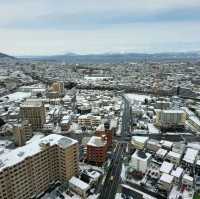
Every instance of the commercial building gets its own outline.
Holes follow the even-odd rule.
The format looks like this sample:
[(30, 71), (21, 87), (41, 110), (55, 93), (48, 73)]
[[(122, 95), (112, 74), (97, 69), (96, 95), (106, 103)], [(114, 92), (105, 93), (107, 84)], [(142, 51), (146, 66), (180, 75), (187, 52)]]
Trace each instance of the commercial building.
[(98, 126), (101, 122), (101, 118), (100, 116), (86, 115), (82, 115), (78, 117), (78, 123), (79, 125), (89, 127), (87, 126), (93, 127)]
[(49, 185), (58, 181), (63, 182), (78, 174), (78, 144), (76, 140), (59, 135), (52, 134), (42, 138), (33, 139), (29, 144), (11, 151), (0, 155), (0, 199), (21, 199), (34, 198), (40, 194), (48, 189)]
[(68, 131), (70, 127), (70, 117), (68, 116), (64, 116), (61, 121), (60, 124), (62, 132), (63, 131)]
[(172, 170), (171, 175), (174, 176), (174, 182), (175, 184), (179, 184), (181, 180), (184, 170), (180, 167), (178, 167), (174, 170)]
[(141, 171), (139, 172), (145, 173), (145, 172), (147, 169), (149, 165), (151, 158), (151, 154), (149, 153), (145, 153), (142, 151), (136, 150), (134, 154), (132, 155), (131, 160), (131, 166), (138, 171)]
[(156, 101), (155, 106), (153, 106), (157, 109), (163, 109), (161, 110), (165, 109), (169, 109), (171, 104), (169, 101)]
[(158, 185), (159, 183), (159, 188), (166, 191), (170, 191), (173, 185), (173, 183), (174, 177), (166, 173), (163, 173), (159, 180)]
[(167, 150), (160, 148), (156, 153), (156, 158), (158, 158), (162, 160), (164, 159), (167, 154)]
[(87, 161), (95, 164), (100, 165), (106, 161), (107, 155), (107, 144), (106, 137), (104, 136), (100, 137), (96, 136), (92, 136), (87, 144)]
[(111, 130), (110, 125), (102, 124), (101, 124), (97, 127), (96, 132), (96, 136), (102, 137), (101, 136), (105, 135), (107, 139), (107, 143), (108, 147), (112, 145), (112, 141), (113, 133), (112, 128)]
[(27, 120), (31, 125), (33, 130), (39, 130), (43, 128), (43, 124), (44, 124), (46, 119), (45, 112), (45, 107), (43, 103), (39, 101), (30, 101), (32, 100), (24, 102), (20, 107), (20, 109), (21, 117), (22, 121)]
[(196, 163), (195, 168), (195, 172), (199, 177), (200, 175), (200, 160), (197, 160)]
[(17, 146), (21, 146), (25, 145), (25, 142), (30, 139), (33, 135), (32, 131), (32, 127), (31, 124), (29, 124), (27, 120), (26, 121), (22, 121), (22, 123), (20, 124), (15, 124), (14, 126), (14, 130), (13, 128), (14, 132), (15, 143)]
[(156, 111), (156, 126), (160, 127), (162, 129), (169, 129), (184, 128), (186, 119), (186, 113), (182, 110), (160, 110)]
[(132, 138), (131, 143), (134, 148), (141, 150), (145, 147), (146, 144), (148, 139), (150, 139), (148, 137), (140, 136), (132, 136)]
[(160, 142), (154, 139), (149, 139), (147, 142), (146, 147), (149, 151), (156, 152), (161, 148), (161, 144), (159, 143)]
[(191, 148), (187, 148), (187, 149), (184, 156), (182, 160), (182, 163), (184, 167), (193, 167), (194, 164), (196, 160), (198, 154), (198, 150), (193, 149)]
[(172, 149), (173, 145), (173, 142), (165, 140), (161, 140), (160, 143), (163, 149), (168, 150), (168, 151)]
[(54, 91), (58, 92), (59, 93), (64, 93), (64, 82), (54, 82), (51, 87), (53, 90)]
[(180, 162), (181, 158), (181, 154), (171, 151), (167, 154), (166, 159), (167, 160), (176, 165), (178, 165)]
[(182, 185), (183, 189), (186, 188), (187, 189), (191, 189), (193, 187), (194, 181), (193, 177), (189, 176), (188, 174), (184, 174), (182, 180)]
[(194, 116), (190, 116), (188, 119), (188, 123), (194, 128), (198, 131), (200, 131), (200, 121), (198, 117)]

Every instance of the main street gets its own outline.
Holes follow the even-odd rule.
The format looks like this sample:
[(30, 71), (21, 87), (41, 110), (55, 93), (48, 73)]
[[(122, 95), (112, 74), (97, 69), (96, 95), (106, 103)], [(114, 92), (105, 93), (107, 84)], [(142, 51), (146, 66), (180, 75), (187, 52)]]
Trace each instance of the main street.
[(114, 151), (112, 152), (114, 153), (113, 156), (110, 166), (107, 173), (105, 181), (100, 194), (99, 199), (114, 199), (118, 188), (118, 186), (121, 181), (120, 174), (121, 174), (123, 158), (126, 151), (127, 143), (123, 139), (129, 132), (130, 113), (128, 101), (123, 97), (124, 106), (123, 111), (122, 121), (121, 132), (121, 141), (118, 141), (118, 142)]

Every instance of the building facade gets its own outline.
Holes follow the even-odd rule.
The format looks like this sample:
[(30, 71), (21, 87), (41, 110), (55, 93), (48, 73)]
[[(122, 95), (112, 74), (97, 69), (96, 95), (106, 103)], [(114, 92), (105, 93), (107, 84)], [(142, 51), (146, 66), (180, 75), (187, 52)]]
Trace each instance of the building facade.
[(186, 119), (186, 115), (184, 111), (182, 110), (160, 110), (156, 112), (156, 126), (157, 126), (163, 129), (167, 129), (174, 128), (172, 129), (180, 128), (184, 128)]
[(18, 124), (14, 125), (13, 131), (14, 131), (15, 144), (18, 146), (22, 146), (25, 145), (26, 141), (30, 139), (33, 135), (32, 131), (32, 127), (31, 124), (28, 123), (28, 121), (24, 121), (20, 124)]
[(26, 101), (25, 103), (20, 106), (20, 112), (22, 121), (27, 120), (32, 125), (32, 129), (35, 130), (39, 130), (43, 128), (43, 124), (44, 124), (46, 119), (45, 112), (45, 107), (43, 103), (39, 101)]
[(95, 164), (99, 165), (103, 164), (106, 160), (107, 156), (107, 144), (106, 137), (102, 137), (92, 136), (88, 143), (87, 144), (87, 161)]
[(58, 135), (51, 134), (51, 135), (45, 137), (34, 141), (22, 147), (20, 147), (6, 154), (2, 154), (0, 157), (0, 199), (21, 199), (34, 198), (40, 194), (48, 189), (49, 185), (58, 181), (63, 182), (78, 174), (78, 142), (69, 138)]

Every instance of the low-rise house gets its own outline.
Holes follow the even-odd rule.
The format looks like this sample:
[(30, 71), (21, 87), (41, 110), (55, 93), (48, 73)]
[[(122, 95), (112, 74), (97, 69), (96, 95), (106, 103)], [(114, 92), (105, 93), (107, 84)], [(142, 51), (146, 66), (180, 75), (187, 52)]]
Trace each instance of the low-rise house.
[(194, 164), (196, 160), (198, 154), (198, 150), (193, 149), (191, 148), (187, 148), (187, 149), (183, 158), (182, 163), (184, 166), (185, 167), (193, 167)]
[(73, 190), (73, 191), (79, 195), (84, 199), (87, 197), (87, 192), (90, 188), (90, 185), (86, 183), (78, 178), (73, 176), (69, 181), (69, 188)]
[(168, 162), (164, 161), (161, 166), (160, 169), (160, 173), (163, 174), (161, 173), (165, 173), (169, 174), (172, 170), (174, 166), (173, 164)]
[(166, 159), (167, 160), (176, 165), (178, 165), (180, 161), (181, 157), (181, 154), (171, 151), (167, 154)]
[(163, 160), (167, 154), (168, 153), (167, 150), (160, 148), (156, 153), (156, 157)]
[(160, 143), (161, 144), (163, 149), (170, 150), (171, 150), (173, 146), (173, 142), (168, 141), (164, 140), (161, 140)]
[(194, 181), (193, 177), (189, 176), (188, 174), (184, 174), (182, 180), (182, 187), (187, 189), (191, 189), (193, 186)]
[(153, 139), (149, 139), (147, 142), (146, 147), (149, 151), (153, 151), (154, 152), (158, 151), (161, 147), (161, 144), (160, 146), (159, 141)]
[(174, 176), (174, 182), (175, 184), (179, 184), (181, 181), (181, 180), (183, 173), (184, 170), (180, 167), (177, 167), (176, 170), (172, 170), (171, 175)]
[(131, 142), (132, 146), (135, 148), (140, 150), (144, 149), (145, 146), (148, 139), (148, 137), (140, 136), (133, 136)]
[(174, 177), (166, 173), (163, 173), (160, 178), (159, 181), (158, 185), (159, 183), (159, 188), (166, 191), (170, 191), (173, 185), (173, 183)]

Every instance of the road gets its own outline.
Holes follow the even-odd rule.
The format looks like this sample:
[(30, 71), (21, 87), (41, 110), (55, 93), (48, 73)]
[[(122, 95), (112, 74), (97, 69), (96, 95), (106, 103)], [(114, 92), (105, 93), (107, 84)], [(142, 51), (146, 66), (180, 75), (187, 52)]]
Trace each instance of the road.
[(122, 167), (123, 155), (124, 151), (125, 153), (126, 145), (128, 144), (124, 143), (118, 143), (115, 149), (115, 155), (112, 161), (111, 162), (109, 169), (107, 173), (107, 175), (103, 186), (99, 199), (113, 199), (117, 191), (118, 186), (120, 181), (120, 176)]
[(121, 137), (122, 138), (118, 142), (114, 151), (113, 150), (114, 155), (107, 173), (105, 181), (100, 194), (99, 199), (111, 199), (115, 198), (115, 195), (117, 191), (119, 185), (121, 181), (121, 177), (120, 176), (122, 168), (123, 157), (126, 151), (127, 144), (126, 140), (123, 140), (124, 137), (129, 133), (130, 119), (129, 102), (124, 98), (123, 97), (124, 105), (122, 120)]

